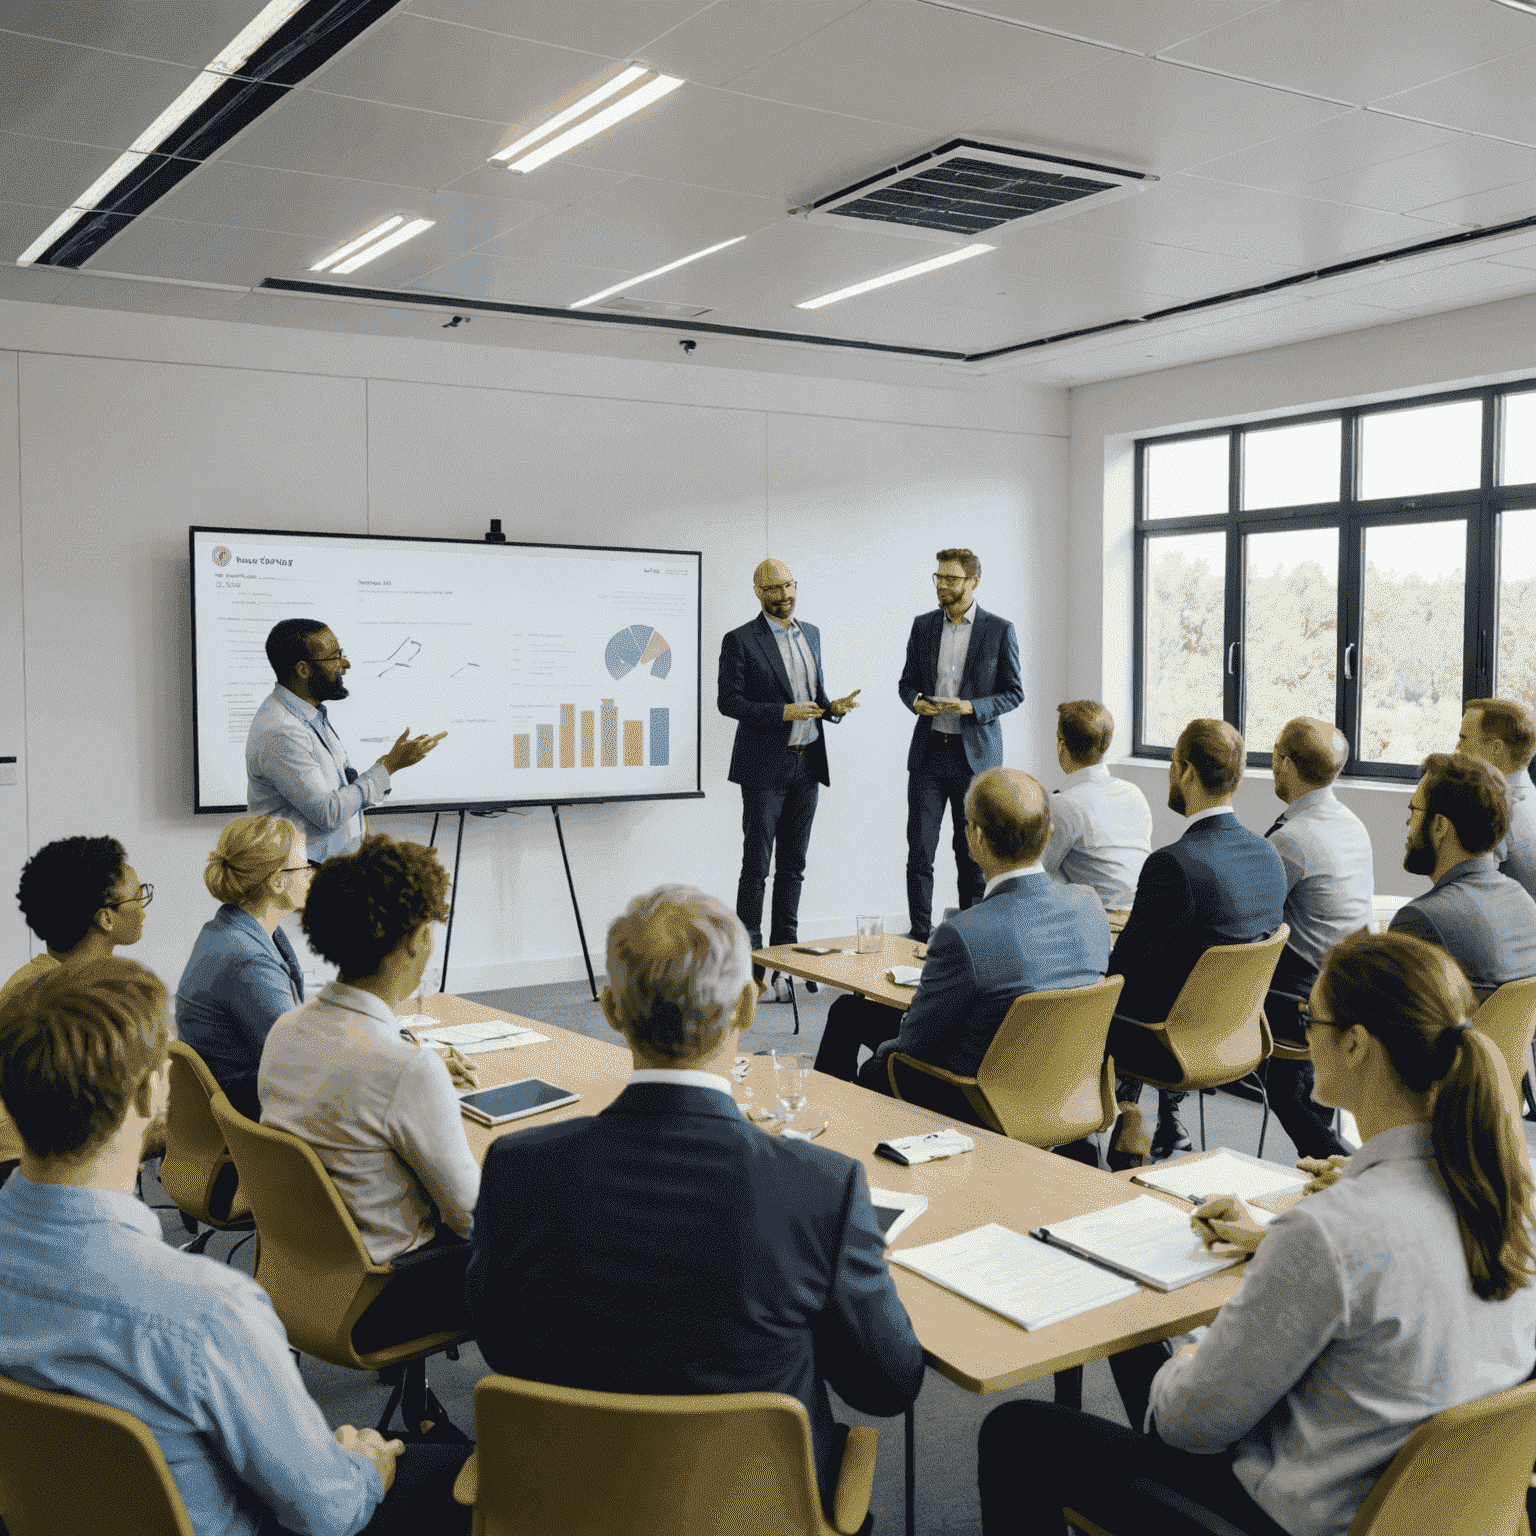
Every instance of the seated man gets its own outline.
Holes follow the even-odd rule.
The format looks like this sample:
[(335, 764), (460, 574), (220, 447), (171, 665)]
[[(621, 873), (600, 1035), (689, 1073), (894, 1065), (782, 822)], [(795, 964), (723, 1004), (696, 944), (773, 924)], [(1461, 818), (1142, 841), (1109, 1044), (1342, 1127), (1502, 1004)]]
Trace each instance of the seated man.
[(1109, 955), (1109, 925), (1096, 892), (1090, 887), (1052, 883), (1039, 862), (1051, 831), (1050, 803), (1036, 779), (1018, 770), (997, 767), (974, 777), (967, 794), (965, 831), (969, 850), (986, 880), (983, 900), (939, 925), (930, 942), (920, 984), (907, 1012), (853, 996), (841, 997), (830, 1009), (815, 1069), (852, 1080), (860, 1044), (871, 1046), (876, 1055), (856, 1073), (859, 1084), (889, 1094), (887, 1059), (896, 1049), (968, 1077), (975, 1074), (1011, 1005), (1023, 993), (1091, 985), (1102, 977)]
[[(1244, 772), (1246, 747), (1243, 738), (1229, 723), (1199, 718), (1185, 727), (1174, 749), (1169, 768), (1168, 807), (1186, 818), (1186, 830), (1178, 841), (1151, 854), (1143, 867), (1130, 917), (1110, 959), (1109, 972), (1127, 978), (1108, 1043), (1118, 1068), (1166, 1080), (1179, 1075), (1178, 1065), (1150, 1032), (1129, 1021), (1162, 1022), (1200, 957), (1211, 946), (1248, 943), (1268, 937), (1281, 924), (1287, 885), (1284, 868), (1275, 847), (1238, 823), (1231, 804)], [(1151, 1147), (1154, 1158), (1190, 1149), (1191, 1142), (1176, 1112), (1181, 1093), (1160, 1094), (1159, 1122)], [(1139, 1100), (1142, 1083), (1133, 1079), (1120, 1086), (1120, 1098), (1133, 1104)]]
[(1051, 802), (1052, 832), (1041, 862), (1053, 880), (1090, 886), (1097, 892), (1108, 916), (1112, 933), (1120, 932), (1128, 918), (1141, 868), (1151, 849), (1152, 817), (1144, 795), (1137, 786), (1112, 777), (1102, 761), (1113, 739), (1114, 723), (1108, 709), (1094, 700), (1059, 703), (1056, 747), (1059, 766), (1068, 777)]
[(1536, 902), (1517, 882), (1499, 872), (1493, 850), (1509, 830), (1509, 794), (1501, 774), (1485, 762), (1460, 754), (1430, 754), (1421, 765), (1422, 777), (1410, 802), (1404, 869), (1434, 879), (1432, 889), (1399, 909), (1389, 928), (1423, 939), (1450, 953), (1465, 972), (1480, 1002), (1505, 982), (1536, 975)]
[(845, 1433), (832, 1419), (827, 1387), (862, 1413), (898, 1414), (915, 1398), (923, 1378), (922, 1352), (886, 1267), (862, 1165), (824, 1147), (769, 1136), (742, 1117), (726, 1074), (739, 1031), (750, 1026), (755, 999), (747, 932), (722, 902), (676, 885), (635, 899), (609, 929), (603, 1014), (629, 1044), (635, 1068), (627, 1087), (602, 1114), (529, 1127), (495, 1141), (486, 1159), (468, 1274), (469, 1302), (480, 1348), (491, 1369), (526, 1379), (603, 1391), (660, 1394), (778, 1391), (798, 1398), (807, 1409), (824, 1503), (836, 1481)]
[(324, 1536), (403, 1529), (468, 1530), (468, 1512), (454, 1507), (449, 1492), (463, 1449), (415, 1446), (404, 1460), (402, 1481), (383, 1507), (403, 1445), (345, 1425), (333, 1437), (304, 1384), (266, 1293), (246, 1274), (164, 1244), (157, 1217), (133, 1196), (141, 1135), (165, 1095), (167, 1031), (164, 988), (151, 973), (127, 959), (101, 958), (70, 964), (0, 1007), (0, 1089), (25, 1143), (20, 1169), (0, 1191), (0, 1373), (25, 1385), (84, 1397), (125, 1410), (142, 1420), (158, 1442), (194, 1529), (202, 1536), (250, 1536), (275, 1529)]
[(402, 1271), (359, 1321), (353, 1338), (361, 1350), (430, 1331), (464, 1327), (462, 1277), (480, 1173), (467, 1144), (456, 1089), (474, 1085), (473, 1068), (440, 1057), (403, 1036), (392, 1006), (415, 992), (433, 951), (431, 922), (446, 920), (447, 875), (431, 848), (375, 833), (354, 854), (328, 859), (311, 882), (301, 922), (313, 950), (339, 968), (340, 978), (271, 1025), (257, 1075), (263, 1123), (299, 1136), (316, 1150), (359, 1228), (364, 1245), (376, 1264), (435, 1244), (461, 1251)]
[(1536, 727), (1529, 708), (1521, 701), (1509, 699), (1480, 699), (1467, 702), (1455, 751), (1484, 761), (1504, 774), (1510, 797), (1510, 823), (1507, 835), (1493, 851), (1501, 873), (1517, 881), (1532, 897), (1536, 899), (1536, 796), (1528, 767), (1536, 747)]
[[(1325, 955), (1339, 940), (1369, 927), (1373, 914), (1374, 873), (1371, 840), (1362, 822), (1336, 798), (1330, 786), (1349, 756), (1346, 738), (1329, 721), (1300, 716), (1281, 729), (1273, 749), (1274, 789), (1288, 808), (1266, 834), (1282, 860), (1287, 886), (1283, 918), (1292, 930), (1276, 968), (1265, 1010), (1274, 1037), (1291, 1044), (1305, 1044), (1297, 1005), (1310, 994)], [(1270, 1106), (1300, 1153), (1310, 1159), (1349, 1154), (1350, 1149), (1333, 1134), (1330, 1114), (1312, 1100), (1313, 1070), (1310, 1062), (1270, 1059), (1263, 1067)]]
[[(59, 840), (44, 846), (23, 866), (17, 900), (28, 926), (47, 946), (0, 985), (0, 1005), (64, 963), (110, 956), (116, 947), (135, 944), (141, 936), (152, 890), (140, 885), (136, 871), (127, 863), (125, 850), (115, 838), (80, 836)], [(21, 1140), (0, 1106), (0, 1181), (21, 1156)]]

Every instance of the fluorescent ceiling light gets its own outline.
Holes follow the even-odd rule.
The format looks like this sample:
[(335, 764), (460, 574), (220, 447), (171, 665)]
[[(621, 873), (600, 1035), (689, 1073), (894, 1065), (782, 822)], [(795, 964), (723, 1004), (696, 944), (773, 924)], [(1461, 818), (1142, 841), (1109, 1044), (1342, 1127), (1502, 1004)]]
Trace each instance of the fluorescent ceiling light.
[[(674, 91), (686, 82), (681, 78), (657, 74), (608, 106), (577, 122), (551, 139), (545, 136), (564, 114), (494, 157), (500, 159), (519, 153), (518, 146), (533, 140), (535, 145), (507, 163), (508, 170), (528, 173)], [(631, 83), (640, 77), (627, 70), (618, 79), (631, 75)], [(574, 116), (576, 107), (568, 110)], [(650, 73), (641, 69), (640, 75)]]
[(606, 83), (491, 157), (491, 161), (507, 161), (523, 149), (545, 138), (649, 72), (641, 66), (630, 66)]
[(335, 265), (332, 270), (334, 275), (348, 274), (434, 225), (434, 220), (417, 218), (413, 220), (347, 259)]
[(795, 307), (808, 310), (814, 310), (869, 291), (954, 264), (993, 250), (993, 245), (978, 243), (889, 272), (811, 300), (798, 303)]
[(1497, 0), (1495, 2), (1528, 14), (1536, 14), (1536, 0)]
[(641, 275), (604, 289), (570, 305), (570, 309), (580, 309), (666, 273), (703, 258), (743, 240), (747, 236), (738, 236), (691, 254)]
[(226, 46), (152, 122), (92, 185), (17, 258), (17, 265), (29, 265), (113, 189), (194, 112), (273, 35), (305, 5), (308, 0), (273, 0)]
[(403, 215), (395, 215), (370, 229), (362, 235), (338, 249), (310, 268), (311, 272), (325, 272), (337, 263), (345, 259), (373, 240), (400, 226), (404, 221)]

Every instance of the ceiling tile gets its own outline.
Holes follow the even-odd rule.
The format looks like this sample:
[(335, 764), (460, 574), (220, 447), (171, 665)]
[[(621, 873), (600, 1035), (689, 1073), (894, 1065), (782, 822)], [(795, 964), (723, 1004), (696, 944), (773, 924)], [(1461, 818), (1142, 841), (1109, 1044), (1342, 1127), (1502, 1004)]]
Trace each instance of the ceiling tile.
[(89, 260), (84, 270), (96, 269), (191, 281), (251, 286), (270, 275), (297, 275), (313, 257), (313, 238), (264, 231), (232, 228), (141, 215), (132, 221)]
[[(431, 273), (453, 258), (445, 253), (420, 247), (414, 240), (383, 254), (352, 273), (334, 280), (342, 285), (360, 285), (372, 287), (404, 288)], [(314, 274), (309, 270), (310, 258), (306, 256), (305, 261), (287, 272), (275, 271), (268, 275), (289, 277), (324, 282), (330, 280), (328, 274)], [(325, 242), (321, 253), (335, 247), (333, 242)]]
[(0, 199), (55, 208), (67, 207), (117, 158), (119, 150), (0, 132)]
[(618, 58), (628, 58), (650, 42), (705, 8), (708, 0), (626, 0), (620, 4), (600, 4), (587, 0), (466, 0), (410, 0), (409, 12), (472, 27)]
[(197, 5), (185, 6), (129, 0), (6, 0), (2, 15), (4, 28), (107, 51), (173, 62), (200, 69), (210, 62), (250, 21), (259, 7), (257, 0), (197, 0)]
[(233, 143), (221, 158), (241, 163), (428, 188), (441, 186), (480, 166), (506, 140), (504, 126), (331, 95), (315, 90), (297, 90), (265, 115)]
[(731, 82), (733, 91), (870, 119), (905, 123), (947, 138), (1023, 94), (1080, 76), (1105, 60), (1105, 50), (907, 0), (873, 0)]
[[(74, 273), (53, 268), (31, 266), (20, 268), (0, 262), (0, 301), (8, 300), (39, 303), (47, 302), (73, 279)], [(5, 240), (5, 205), (0, 204), (0, 252), (9, 258), (9, 242)], [(18, 243), (17, 251), (24, 248)]]
[(1536, 245), (1521, 251), (1512, 251), (1493, 258), (1491, 264), (1523, 269), (1536, 269)]
[(1527, 181), (1494, 190), (1451, 199), (1447, 202), (1416, 209), (1416, 215), (1482, 227), (1491, 227), (1502, 223), (1536, 215), (1536, 181)]
[(1166, 174), (1342, 114), (1341, 107), (1139, 57), (1113, 55), (1088, 74), (1031, 94), (990, 115), (978, 126), (1022, 143)]
[[(1476, 68), (1470, 68), (1426, 86), (1379, 99), (1376, 104), (1386, 110), (1464, 130), (1507, 139), (1524, 144), (1536, 144), (1536, 115), (1531, 111), (1532, 82), (1536, 77), (1536, 45)], [(1521, 22), (1527, 39), (1534, 29), (1528, 18)], [(1486, 9), (1514, 16), (1502, 7), (1490, 6)]]
[(0, 202), (0, 262), (13, 262), (53, 221), (61, 210), (9, 202)]
[(561, 206), (567, 206), (619, 184), (627, 178), (627, 173), (613, 173), (578, 164), (563, 157), (539, 167), (534, 173), (509, 172), (504, 166), (484, 163), (444, 186), (444, 191)]
[(8, 35), (0, 49), (0, 130), (119, 148), (130, 145), (172, 100), (184, 90), (198, 71), (166, 63), (123, 56), (46, 40)]
[(575, 267), (497, 257), (478, 252), (450, 261), (414, 285), (428, 292), (514, 303), (563, 308), (589, 294), (624, 278), (627, 274), (621, 270)]
[(1460, 137), (1436, 148), (1365, 169), (1347, 172), (1315, 183), (1308, 189), (1310, 196), (1392, 211), (1405, 212), (1439, 206), (1449, 201), (1536, 178), (1536, 148), (1512, 145), (1495, 140)]
[(1259, 9), (1275, 0), (1138, 0), (1132, 5), (1123, 0), (978, 0), (975, 9), (1028, 22), (1080, 38), (1090, 39), (1140, 52), (1155, 54), (1246, 12)]
[(1480, 261), (1471, 261), (1410, 274), (1388, 277), (1381, 281), (1350, 289), (1349, 298), (1355, 302), (1404, 310), (1443, 309), (1486, 302), (1497, 296), (1536, 289), (1536, 274), (1521, 274), (1515, 267)]
[(734, 4), (713, 4), (646, 47), (646, 61), (661, 70), (703, 85), (724, 85), (743, 72), (774, 57), (801, 40), (813, 36), (866, 0), (740, 0)]
[(76, 276), (51, 302), (68, 306), (202, 318), (215, 316), (228, 309), (241, 295), (238, 291), (166, 283), (140, 282), (82, 274)]
[(1287, 88), (1362, 104), (1530, 46), (1530, 20), (1486, 0), (1393, 0), (1385, 7), (1377, 0), (1280, 0), (1275, 4), (1246, 14), (1166, 52), (1168, 57)]

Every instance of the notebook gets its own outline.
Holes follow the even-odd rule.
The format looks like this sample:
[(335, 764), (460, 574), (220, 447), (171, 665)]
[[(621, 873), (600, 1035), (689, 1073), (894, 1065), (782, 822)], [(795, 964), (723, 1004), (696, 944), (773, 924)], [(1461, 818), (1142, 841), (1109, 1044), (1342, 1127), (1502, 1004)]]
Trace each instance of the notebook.
[(550, 1037), (533, 1030), (501, 1020), (488, 1019), (445, 1026), (423, 1015), (416, 1015), (403, 1022), (412, 1027), (418, 1039), (427, 1044), (451, 1045), (464, 1054), (471, 1055), (537, 1043), (547, 1043)]
[(920, 983), (922, 976), (922, 967), (898, 965), (888, 968), (885, 972), (886, 977), (895, 985), (905, 987), (915, 987)]
[(1230, 1194), (1248, 1202), (1299, 1191), (1307, 1181), (1306, 1175), (1224, 1147), (1208, 1157), (1182, 1163), (1177, 1166), (1149, 1168), (1136, 1173), (1134, 1182), (1170, 1193), (1197, 1204), (1215, 1195)]
[(1211, 1254), (1190, 1227), (1190, 1214), (1148, 1194), (1133, 1200), (1034, 1229), (1035, 1236), (1166, 1293), (1233, 1266), (1232, 1254)]

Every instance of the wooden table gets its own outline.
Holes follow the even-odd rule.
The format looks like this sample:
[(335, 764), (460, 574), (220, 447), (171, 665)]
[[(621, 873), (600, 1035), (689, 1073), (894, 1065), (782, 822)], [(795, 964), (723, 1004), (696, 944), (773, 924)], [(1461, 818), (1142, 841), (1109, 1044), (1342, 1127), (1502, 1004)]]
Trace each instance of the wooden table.
[[(812, 1074), (802, 1124), (830, 1121), (818, 1143), (861, 1160), (873, 1186), (928, 1195), (929, 1207), (893, 1247), (924, 1245), (994, 1221), (1019, 1232), (1151, 1193), (1187, 1211), (1188, 1203), (976, 1127), (959, 1127), (976, 1142), (973, 1153), (907, 1168), (873, 1156), (879, 1141), (958, 1124), (943, 1116), (820, 1074)], [(1032, 1333), (898, 1265), (891, 1272), (930, 1366), (968, 1391), (987, 1396), (1054, 1374), (1058, 1401), (1080, 1402), (1081, 1366), (1133, 1347), (1169, 1338), (1210, 1322), (1223, 1301), (1236, 1291), (1240, 1270), (1235, 1268), (1167, 1294), (1144, 1288), (1134, 1296)], [(528, 1125), (601, 1111), (624, 1089), (632, 1066), (627, 1049), (441, 993), (421, 1001), (419, 1010), (449, 1023), (492, 1017), (510, 1020), (550, 1036), (550, 1042), (476, 1056), (482, 1087), (536, 1075), (581, 1094), (580, 1103), (529, 1118)], [(772, 1103), (771, 1065), (755, 1056), (742, 1087), (754, 1088), (753, 1104)], [(486, 1128), (466, 1120), (469, 1147), (481, 1162), (492, 1141), (521, 1127)], [(913, 1528), (914, 1415), (907, 1410), (908, 1532)], [(794, 957), (819, 964), (875, 967), (882, 956)], [(403, 1014), (417, 1008), (414, 1000), (398, 1007)]]
[[(753, 953), (754, 964), (861, 996), (903, 1011), (909, 1007), (916, 988), (895, 986), (883, 973), (895, 965), (922, 966), (911, 939), (885, 935), (879, 953), (838, 953), (822, 955), (800, 953), (793, 944), (760, 949)], [(856, 936), (808, 941), (818, 947), (833, 947), (840, 951), (856, 951)]]

